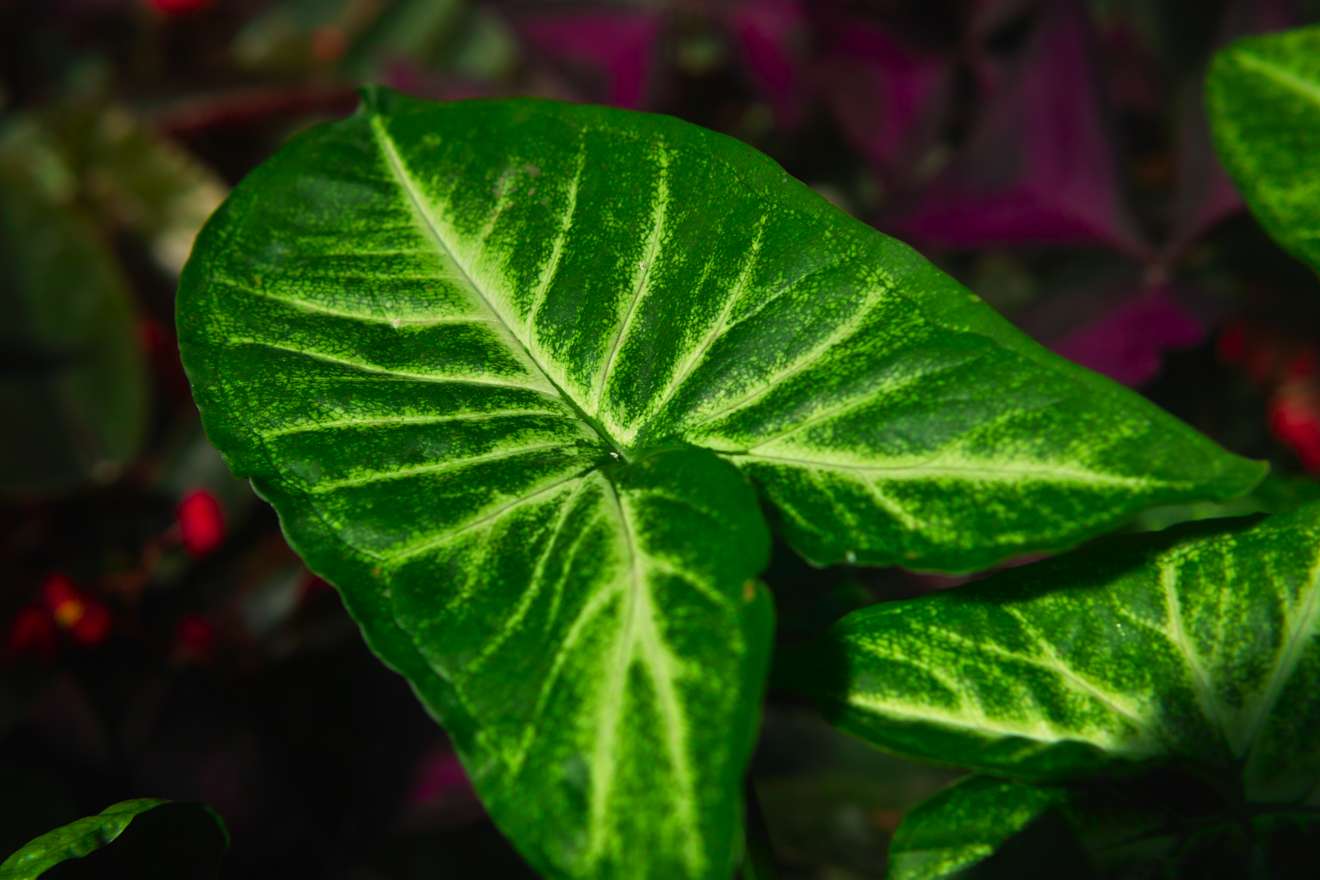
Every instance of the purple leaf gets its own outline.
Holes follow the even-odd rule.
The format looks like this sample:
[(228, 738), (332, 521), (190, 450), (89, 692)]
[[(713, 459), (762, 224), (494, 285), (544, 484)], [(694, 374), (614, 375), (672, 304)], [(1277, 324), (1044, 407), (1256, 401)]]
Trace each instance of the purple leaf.
[(822, 91), (850, 143), (880, 170), (892, 173), (907, 165), (934, 139), (947, 115), (953, 70), (949, 59), (908, 46), (872, 22), (844, 16), (829, 16), (821, 20), (822, 64), (819, 73)]
[(1167, 350), (1192, 347), (1201, 343), (1206, 337), (1207, 329), (1202, 321), (1173, 297), (1167, 286), (1159, 285), (1144, 290), (1091, 323), (1071, 331), (1050, 345), (1058, 354), (1126, 385), (1138, 386), (1153, 378), (1160, 372), (1163, 356)]
[(1091, 58), (1091, 36), (1084, 11), (1075, 1), (1050, 3), (1013, 78), (993, 98), (959, 158), (947, 168), (909, 212), (898, 218), (891, 228), (921, 244), (970, 249), (995, 244), (1103, 244), (1140, 259), (1150, 252), (1123, 200), (1110, 134), (1104, 121), (1101, 97)]
[(1241, 199), (1218, 159), (1212, 145), (1208, 123), (1201, 97), (1201, 89), (1197, 88), (1193, 99), (1184, 102), (1181, 114), (1177, 163), (1178, 174), (1169, 237), (1163, 259), (1167, 265), (1176, 261), (1187, 248), (1220, 222), (1242, 209)]
[(727, 13), (727, 26), (738, 46), (749, 77), (770, 102), (780, 125), (787, 127), (795, 127), (802, 120), (805, 97), (805, 78), (802, 71), (806, 26), (805, 15), (799, 0), (742, 0)]
[(547, 57), (571, 69), (587, 72), (600, 86), (591, 97), (619, 107), (637, 108), (643, 105), (655, 62), (655, 48), (661, 29), (661, 19), (657, 13), (645, 10), (594, 11), (532, 14), (520, 17), (516, 22), (517, 29), (528, 44)]

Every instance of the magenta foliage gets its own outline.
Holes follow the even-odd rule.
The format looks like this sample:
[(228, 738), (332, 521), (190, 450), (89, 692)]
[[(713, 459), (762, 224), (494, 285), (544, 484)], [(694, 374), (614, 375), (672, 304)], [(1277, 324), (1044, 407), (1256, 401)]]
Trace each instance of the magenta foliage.
[(802, 121), (807, 91), (804, 72), (807, 30), (807, 23), (802, 4), (794, 0), (743, 0), (726, 13), (726, 24), (739, 49), (748, 77), (773, 106), (779, 124), (790, 129)]
[(1207, 329), (1199, 318), (1177, 301), (1166, 286), (1153, 286), (1111, 309), (1098, 320), (1070, 332), (1052, 345), (1055, 351), (1073, 361), (1128, 385), (1141, 385), (1159, 373), (1165, 350), (1191, 347), (1203, 342)]
[(638, 108), (644, 106), (655, 60), (655, 46), (661, 30), (661, 19), (658, 13), (642, 9), (629, 9), (534, 14), (519, 17), (515, 23), (524, 40), (533, 48), (551, 60), (574, 70), (588, 72), (600, 85), (600, 94), (592, 96), (613, 105), (628, 108)]
[(952, 81), (952, 66), (948, 58), (910, 46), (875, 23), (847, 16), (825, 16), (820, 23), (820, 37), (822, 44), (820, 76), (822, 92), (852, 145), (878, 169), (892, 173), (898, 172), (932, 141), (947, 113)]
[(961, 154), (929, 188), (913, 208), (890, 226), (920, 244), (970, 249), (999, 244), (1101, 244), (1142, 259), (1150, 252), (1123, 200), (1110, 133), (1104, 119), (1100, 90), (1090, 61), (1092, 37), (1084, 10), (1077, 3), (1060, 1), (1049, 4), (1011, 81), (993, 97)]

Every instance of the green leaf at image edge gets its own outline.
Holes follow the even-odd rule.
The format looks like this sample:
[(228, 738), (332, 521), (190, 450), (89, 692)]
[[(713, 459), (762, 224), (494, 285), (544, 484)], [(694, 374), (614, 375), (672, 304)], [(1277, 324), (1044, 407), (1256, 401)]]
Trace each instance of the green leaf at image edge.
[(1256, 218), (1282, 247), (1313, 268), (1320, 271), (1320, 25), (1278, 34), (1241, 39), (1215, 56), (1207, 82), (1207, 100), (1214, 138), (1219, 153)]
[(887, 877), (891, 880), (939, 880), (966, 876), (969, 869), (991, 857), (1009, 840), (1048, 811), (1064, 802), (1067, 795), (1063, 789), (1038, 786), (974, 775), (930, 798), (907, 813), (891, 840)]
[[(111, 805), (100, 813), (80, 819), (50, 831), (34, 839), (0, 863), (0, 880), (34, 880), (53, 868), (70, 860), (83, 859), (104, 848), (113, 845), (137, 819), (160, 808), (191, 810), (204, 816), (204, 822), (215, 834), (221, 849), (229, 846), (228, 832), (224, 823), (213, 810), (201, 804), (182, 804), (154, 798), (144, 798), (124, 801)], [(163, 850), (167, 841), (159, 841)]]
[(1311, 735), (1320, 719), (1320, 505), (1316, 503), (1259, 522), (1211, 521), (1160, 533), (1107, 540), (1088, 550), (1003, 573), (956, 591), (922, 599), (871, 606), (842, 619), (825, 639), (791, 666), (789, 677), (820, 700), (827, 713), (844, 728), (898, 753), (1041, 781), (1076, 780), (1127, 765), (1171, 762), (1199, 767), (1241, 791), (1247, 802), (1288, 803), (1305, 797), (1320, 784), (1320, 741)]
[(666, 117), (532, 100), (435, 105), (372, 89), (361, 114), (305, 133), (246, 179), (205, 228), (184, 274), (177, 305), (181, 352), (206, 429), (231, 466), (276, 507), (291, 545), (340, 591), (376, 653), (405, 675), (452, 734), (489, 812), (535, 867), (552, 876), (726, 876), (738, 859), (741, 774), (754, 737), (770, 630), (769, 599), (752, 582), (765, 563), (767, 539), (751, 478), (796, 548), (811, 560), (970, 569), (1021, 551), (1070, 545), (1154, 504), (1236, 496), (1259, 480), (1264, 466), (1236, 458), (1131, 393), (1045, 352), (909, 249), (842, 214), (763, 156), (732, 140)]

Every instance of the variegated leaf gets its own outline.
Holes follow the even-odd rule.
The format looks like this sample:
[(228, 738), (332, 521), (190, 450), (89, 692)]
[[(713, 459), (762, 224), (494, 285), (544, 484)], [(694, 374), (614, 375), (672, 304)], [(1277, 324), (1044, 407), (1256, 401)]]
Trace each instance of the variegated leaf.
[(1258, 221), (1285, 249), (1320, 271), (1320, 26), (1311, 26), (1284, 33), (1243, 39), (1216, 55), (1208, 80), (1208, 107), (1217, 149)]
[(750, 750), (769, 630), (767, 601), (748, 585), (764, 563), (767, 541), (749, 476), (777, 510), (789, 540), (813, 561), (899, 562), (930, 568), (966, 568), (1028, 549), (1072, 544), (1151, 504), (1238, 495), (1259, 479), (1262, 467), (1232, 456), (1132, 394), (1046, 353), (910, 250), (845, 216), (762, 156), (731, 140), (669, 118), (529, 100), (432, 105), (373, 90), (359, 115), (303, 134), (241, 184), (202, 234), (179, 291), (182, 356), (209, 434), (234, 468), (276, 506), (293, 547), (340, 589), (376, 651), (408, 677), (453, 735), (491, 813), (537, 868), (554, 876), (725, 877), (737, 860), (739, 777)]
[(1038, 780), (1073, 779), (1122, 764), (1180, 762), (1224, 777), (1250, 801), (1284, 803), (1307, 797), (1320, 783), (1320, 742), (1313, 735), (1320, 712), (1320, 502), (1259, 522), (1213, 521), (1169, 532), (1117, 539), (1089, 550), (1004, 573), (979, 584), (928, 598), (873, 606), (845, 617), (794, 673), (801, 686), (816, 693), (839, 724), (886, 748), (906, 754)]

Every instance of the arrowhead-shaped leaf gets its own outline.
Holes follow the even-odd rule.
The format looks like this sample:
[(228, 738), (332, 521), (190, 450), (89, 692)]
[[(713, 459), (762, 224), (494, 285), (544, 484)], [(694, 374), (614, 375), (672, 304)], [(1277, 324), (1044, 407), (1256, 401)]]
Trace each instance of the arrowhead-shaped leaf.
[(1320, 271), (1320, 153), (1320, 25), (1279, 34), (1241, 40), (1216, 55), (1208, 78), (1208, 103), (1215, 142), (1219, 152), (1254, 215), (1275, 240), (1292, 254)]
[(666, 117), (533, 100), (434, 105), (374, 91), (360, 115), (305, 133), (241, 184), (201, 235), (179, 291), (182, 354), (209, 434), (233, 467), (277, 507), (292, 545), (341, 591), (376, 651), (410, 680), (454, 736), (490, 812), (537, 868), (556, 876), (726, 876), (737, 858), (739, 776), (750, 749), (769, 631), (767, 602), (750, 586), (768, 551), (749, 475), (778, 510), (789, 538), (809, 558), (964, 569), (1028, 549), (1072, 544), (1153, 503), (1241, 494), (1260, 478), (1261, 466), (1234, 457), (1130, 393), (1045, 352), (907, 248), (846, 217), (764, 157), (731, 140)]
[(228, 833), (217, 813), (200, 804), (174, 803), (158, 799), (142, 798), (115, 803), (98, 814), (82, 818), (37, 837), (0, 863), (0, 880), (36, 880), (61, 865), (64, 870), (58, 875), (65, 878), (134, 877), (178, 877), (203, 878), (218, 877), (220, 858), (228, 845)]
[(1006, 573), (961, 590), (913, 601), (876, 605), (845, 617), (795, 674), (845, 728), (901, 753), (1033, 779), (1068, 779), (1129, 762), (1187, 762), (1239, 782), (1248, 801), (1283, 802), (1306, 796), (1320, 781), (1320, 742), (1312, 735), (1320, 710), (1320, 503), (1255, 524), (1221, 521), (1109, 542), (1093, 549)]

